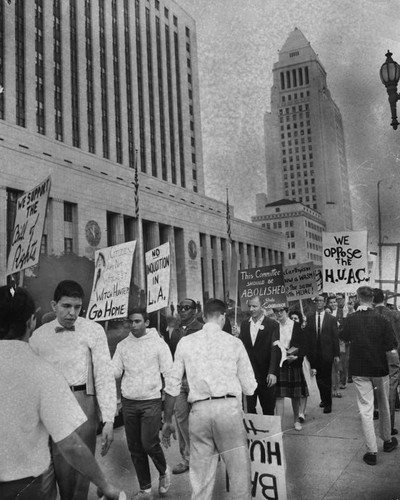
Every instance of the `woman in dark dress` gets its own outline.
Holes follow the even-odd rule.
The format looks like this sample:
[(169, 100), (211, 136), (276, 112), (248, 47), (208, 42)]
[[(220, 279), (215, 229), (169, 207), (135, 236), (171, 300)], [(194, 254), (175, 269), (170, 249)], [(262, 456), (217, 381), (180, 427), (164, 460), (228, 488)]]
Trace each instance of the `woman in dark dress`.
[(288, 312), (288, 308), (278, 308), (274, 310), (280, 326), (280, 346), (282, 353), (282, 359), (279, 377), (276, 388), (277, 402), (277, 412), (283, 416), (283, 398), (287, 397), (291, 399), (294, 419), (294, 428), (299, 432), (302, 428), (299, 418), (301, 398), (308, 396), (308, 390), (302, 367), (303, 359), (306, 352), (306, 343), (305, 336), (300, 324), (295, 322), (289, 318)]

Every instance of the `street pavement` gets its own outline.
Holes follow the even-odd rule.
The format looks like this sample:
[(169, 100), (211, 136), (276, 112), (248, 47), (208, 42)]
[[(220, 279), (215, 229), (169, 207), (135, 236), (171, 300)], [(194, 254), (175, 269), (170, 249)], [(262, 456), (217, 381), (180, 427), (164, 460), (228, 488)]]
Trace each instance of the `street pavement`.
[[(374, 466), (366, 465), (362, 459), (365, 448), (356, 400), (354, 384), (348, 384), (347, 389), (341, 391), (343, 397), (333, 399), (333, 412), (325, 415), (319, 407), (319, 395), (314, 387), (308, 402), (306, 421), (301, 432), (294, 430), (290, 400), (285, 399), (285, 412), (282, 422), (284, 450), (287, 464), (286, 477), (288, 500), (400, 500), (400, 448), (386, 454), (382, 450), (382, 441), (378, 439), (378, 463)], [(127, 449), (123, 427), (115, 429), (115, 438), (107, 457), (96, 456), (111, 482), (125, 491), (129, 497), (138, 490), (136, 475)], [(180, 475), (172, 475), (172, 484), (167, 497), (172, 500), (189, 500), (191, 491), (188, 472)], [(230, 499), (226, 489), (224, 464), (220, 461), (214, 493), (214, 500)], [(180, 460), (177, 442), (172, 440), (172, 446), (166, 452), (167, 462), (172, 466)], [(158, 480), (155, 468), (151, 463), (154, 499), (158, 499)], [(96, 500), (95, 488), (91, 485), (89, 500)], [(400, 413), (396, 413), (397, 425), (400, 431)], [(375, 422), (378, 436), (378, 421)], [(278, 498), (268, 497), (272, 500), (279, 500)]]

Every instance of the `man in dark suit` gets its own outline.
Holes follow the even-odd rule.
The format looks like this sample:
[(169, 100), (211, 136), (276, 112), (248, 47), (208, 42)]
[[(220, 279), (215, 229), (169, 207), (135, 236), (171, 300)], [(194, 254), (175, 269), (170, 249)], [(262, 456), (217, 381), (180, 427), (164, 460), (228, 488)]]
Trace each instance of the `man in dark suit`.
[(315, 375), (321, 398), (320, 407), (324, 408), (324, 413), (331, 413), (332, 409), (332, 366), (334, 361), (338, 365), (340, 358), (340, 354), (337, 321), (335, 317), (325, 312), (325, 300), (323, 296), (319, 296), (315, 298), (316, 308), (316, 312), (307, 317), (307, 334), (309, 347), (309, 351), (308, 355), (312, 371)]
[(245, 347), (252, 365), (257, 383), (257, 388), (252, 396), (247, 396), (247, 413), (256, 413), (257, 395), (264, 415), (274, 415), (276, 396), (276, 384), (281, 353), (279, 347), (275, 344), (279, 339), (279, 324), (275, 321), (269, 318), (265, 317), (260, 297), (256, 296), (247, 301), (250, 313), (250, 318), (241, 323), (239, 339), (241, 339)]

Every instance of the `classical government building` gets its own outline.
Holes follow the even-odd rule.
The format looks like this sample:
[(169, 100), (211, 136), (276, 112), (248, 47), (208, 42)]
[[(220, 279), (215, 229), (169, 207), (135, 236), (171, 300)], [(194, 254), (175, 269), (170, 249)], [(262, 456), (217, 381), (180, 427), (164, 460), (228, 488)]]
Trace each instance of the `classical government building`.
[[(52, 183), (41, 253), (53, 254), (72, 253), (92, 259), (96, 249), (132, 240), (138, 241), (134, 261), (135, 282), (145, 287), (144, 252), (166, 242), (171, 243), (172, 267), (171, 299), (175, 302), (187, 296), (202, 301), (209, 296), (226, 297), (229, 279), (230, 246), (227, 235), (226, 200), (216, 200), (205, 196), (201, 133), (196, 28), (194, 20), (174, 2), (160, 0), (14, 0), (9, 4), (0, 2), (0, 121), (0, 205), (0, 275), (5, 283), (6, 261), (15, 214), (16, 200), (21, 193), (32, 188), (51, 174)], [(282, 234), (235, 218), (231, 207), (231, 230), (240, 265), (244, 268), (283, 262), (286, 242)], [(139, 215), (135, 205), (135, 165), (138, 169)]]
[[(271, 91), (271, 111), (265, 114), (265, 136), (267, 164), (268, 203), (273, 203), (283, 199), (296, 201), (319, 213), (328, 232), (352, 230), (352, 218), (347, 164), (343, 126), (340, 110), (332, 98), (327, 85), (327, 74), (318, 57), (301, 31), (297, 28), (291, 32), (279, 53), (279, 58), (273, 67), (273, 85)], [(257, 210), (258, 217), (266, 214)]]

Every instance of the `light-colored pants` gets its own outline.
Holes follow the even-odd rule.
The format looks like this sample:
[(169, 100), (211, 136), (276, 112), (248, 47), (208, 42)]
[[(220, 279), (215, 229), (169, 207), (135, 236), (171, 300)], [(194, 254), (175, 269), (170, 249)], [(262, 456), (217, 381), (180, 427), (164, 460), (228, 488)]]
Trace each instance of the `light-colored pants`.
[(182, 384), (180, 393), (177, 397), (175, 403), (175, 415), (178, 439), (179, 448), (182, 459), (182, 463), (189, 465), (190, 450), (189, 429), (189, 415), (191, 406), (188, 402), (188, 394), (189, 390), (187, 385)]
[(240, 403), (235, 397), (226, 399), (207, 400), (194, 403), (191, 410), (189, 420), (190, 446), (190, 479), (192, 487), (192, 495), (191, 500), (211, 500), (213, 491), (219, 455), (224, 460), (230, 483), (230, 499), (243, 500), (251, 500), (250, 463), (246, 434), (243, 422), (243, 415)]
[(357, 391), (357, 402), (360, 413), (362, 428), (368, 453), (377, 453), (377, 444), (375, 432), (373, 416), (374, 406), (374, 387), (376, 390), (376, 394), (378, 402), (379, 412), (379, 426), (380, 436), (383, 441), (391, 441), (391, 431), (389, 401), (389, 377), (374, 377), (370, 378), (366, 377), (353, 376), (353, 381)]

